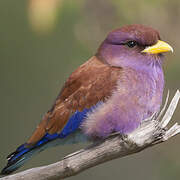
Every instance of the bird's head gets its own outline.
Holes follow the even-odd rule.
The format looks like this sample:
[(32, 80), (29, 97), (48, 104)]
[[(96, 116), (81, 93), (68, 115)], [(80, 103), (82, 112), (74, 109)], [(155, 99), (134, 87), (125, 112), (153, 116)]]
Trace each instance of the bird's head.
[(115, 30), (109, 33), (106, 38), (101, 45), (98, 50), (97, 55), (101, 60), (110, 65), (118, 67), (129, 66), (133, 67), (146, 65), (145, 66), (157, 64), (161, 64), (163, 57), (162, 53), (170, 51), (174, 52), (173, 51), (172, 47), (164, 41), (160, 40), (160, 36), (158, 32), (152, 28), (143, 25), (139, 25), (135, 24), (136, 25), (129, 25)]

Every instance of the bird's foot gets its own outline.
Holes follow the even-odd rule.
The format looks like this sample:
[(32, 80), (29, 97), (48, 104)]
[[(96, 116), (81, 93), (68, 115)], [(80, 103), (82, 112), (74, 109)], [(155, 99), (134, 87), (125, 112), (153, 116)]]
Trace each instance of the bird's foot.
[(111, 133), (107, 138), (111, 138), (115, 136), (119, 136), (122, 140), (123, 139), (127, 138), (127, 135), (126, 134), (122, 134), (119, 132), (113, 132), (115, 133)]

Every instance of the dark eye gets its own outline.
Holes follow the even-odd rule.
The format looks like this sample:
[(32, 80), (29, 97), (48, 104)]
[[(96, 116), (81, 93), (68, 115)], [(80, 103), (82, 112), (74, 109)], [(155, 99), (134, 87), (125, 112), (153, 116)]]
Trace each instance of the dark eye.
[(137, 42), (135, 41), (129, 41), (126, 43), (128, 47), (132, 48), (136, 46), (137, 44)]

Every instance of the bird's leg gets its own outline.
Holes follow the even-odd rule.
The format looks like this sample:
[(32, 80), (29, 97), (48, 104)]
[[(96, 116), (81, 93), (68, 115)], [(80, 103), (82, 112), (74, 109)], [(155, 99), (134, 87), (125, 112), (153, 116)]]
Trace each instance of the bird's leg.
[(127, 138), (127, 135), (126, 134), (122, 134), (119, 132), (114, 132), (110, 134), (107, 138), (111, 138), (115, 136), (119, 136), (122, 140), (123, 139)]

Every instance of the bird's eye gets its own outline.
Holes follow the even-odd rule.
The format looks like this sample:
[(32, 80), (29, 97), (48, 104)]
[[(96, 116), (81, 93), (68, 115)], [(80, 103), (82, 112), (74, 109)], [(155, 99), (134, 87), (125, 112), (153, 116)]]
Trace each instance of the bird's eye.
[(136, 46), (137, 44), (137, 42), (135, 41), (129, 41), (126, 43), (128, 47), (132, 48)]

